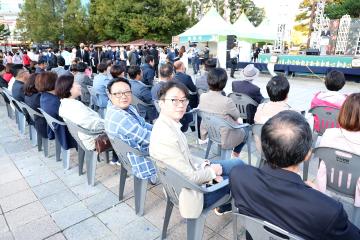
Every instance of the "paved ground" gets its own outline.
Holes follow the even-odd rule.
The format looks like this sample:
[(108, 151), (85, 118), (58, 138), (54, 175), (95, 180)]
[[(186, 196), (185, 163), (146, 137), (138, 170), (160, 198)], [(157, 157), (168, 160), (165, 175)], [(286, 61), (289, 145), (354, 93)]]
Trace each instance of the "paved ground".
[[(49, 159), (31, 145), (27, 135), (23, 136), (18, 132), (14, 121), (9, 119), (6, 114), (6, 109), (1, 98), (0, 103), (0, 232), (0, 239), (24, 239), (28, 240), (43, 239), (59, 240), (64, 239), (84, 240), (91, 239), (144, 239), (148, 240), (160, 238), (165, 206), (165, 202), (161, 185), (149, 187), (146, 200), (145, 213), (143, 217), (136, 216), (134, 210), (133, 177), (128, 178), (125, 191), (125, 200), (118, 202), (119, 168), (102, 162), (97, 166), (96, 175), (97, 182), (95, 187), (88, 187), (86, 181), (86, 175), (78, 176), (76, 153), (72, 151), (72, 166), (70, 170), (66, 171), (62, 169), (62, 162), (55, 162), (53, 145), (50, 151), (52, 155)], [(306, 79), (298, 78), (290, 80), (291, 86), (289, 104), (301, 110), (307, 109), (312, 95), (320, 89), (324, 89), (323, 83), (316, 79)], [(226, 239), (232, 239), (231, 214), (219, 217), (210, 212), (206, 220), (206, 224), (203, 239), (221, 240)], [(168, 234), (168, 239), (186, 239), (186, 226), (177, 209), (174, 209), (171, 219)], [(196, 145), (192, 132), (188, 134), (192, 152), (203, 157), (205, 146)], [(261, 87), (262, 93), (266, 96), (265, 85), (270, 76), (263, 76), (254, 82)], [(359, 84), (349, 83), (344, 88), (343, 92), (350, 92), (359, 91)], [(314, 175), (316, 163), (310, 165), (310, 178)], [(245, 150), (241, 157), (246, 161), (247, 155)], [(256, 159), (256, 155), (253, 151), (253, 159)]]

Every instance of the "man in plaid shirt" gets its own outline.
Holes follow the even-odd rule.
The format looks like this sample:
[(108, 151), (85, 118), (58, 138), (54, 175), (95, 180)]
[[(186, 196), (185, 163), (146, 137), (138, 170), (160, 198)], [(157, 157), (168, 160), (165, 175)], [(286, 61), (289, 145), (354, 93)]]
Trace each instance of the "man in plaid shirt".
[[(146, 122), (138, 113), (134, 107), (130, 105), (132, 98), (131, 86), (128, 80), (124, 78), (116, 78), (108, 84), (109, 98), (110, 100), (108, 104), (105, 119), (105, 131), (111, 135), (119, 138), (130, 146), (144, 153), (148, 153), (151, 130), (152, 130), (152, 125)], [(156, 171), (152, 162), (146, 158), (137, 156), (132, 153), (128, 153), (128, 158), (132, 166), (132, 171), (135, 176), (142, 179), (150, 179), (153, 184), (156, 180)]]

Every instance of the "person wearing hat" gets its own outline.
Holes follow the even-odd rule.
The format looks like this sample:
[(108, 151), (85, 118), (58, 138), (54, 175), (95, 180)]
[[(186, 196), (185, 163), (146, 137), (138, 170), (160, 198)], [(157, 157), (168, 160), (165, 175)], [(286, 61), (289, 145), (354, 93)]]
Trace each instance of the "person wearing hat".
[[(253, 80), (257, 78), (259, 74), (259, 70), (253, 65), (255, 64), (249, 64), (241, 71), (242, 79), (243, 80), (237, 81), (233, 81), (232, 84), (232, 91), (235, 93), (239, 93), (248, 95), (251, 98), (259, 104), (261, 103), (264, 98), (261, 93), (259, 87), (252, 83)], [(248, 118), (247, 122), (251, 124), (255, 123), (254, 122), (254, 116), (256, 112), (256, 107), (249, 105), (247, 110), (248, 114)]]

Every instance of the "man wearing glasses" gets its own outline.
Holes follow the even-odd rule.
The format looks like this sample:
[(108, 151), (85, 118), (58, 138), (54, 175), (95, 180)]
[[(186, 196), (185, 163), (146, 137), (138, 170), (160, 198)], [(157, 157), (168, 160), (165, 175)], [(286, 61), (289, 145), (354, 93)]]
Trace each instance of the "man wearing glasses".
[[(105, 128), (106, 132), (115, 137), (119, 138), (135, 149), (137, 149), (143, 153), (148, 153), (151, 132), (152, 130), (152, 125), (146, 122), (144, 118), (140, 116), (134, 107), (130, 105), (132, 100), (132, 96), (131, 85), (127, 79), (121, 77), (113, 79), (108, 85), (107, 88), (110, 101), (108, 103), (105, 119)], [(132, 170), (134, 175), (142, 179), (150, 179), (151, 183), (156, 183), (156, 171), (151, 161), (143, 157), (139, 157), (132, 153), (128, 153), (128, 157), (132, 166)], [(119, 164), (116, 161), (114, 164)]]

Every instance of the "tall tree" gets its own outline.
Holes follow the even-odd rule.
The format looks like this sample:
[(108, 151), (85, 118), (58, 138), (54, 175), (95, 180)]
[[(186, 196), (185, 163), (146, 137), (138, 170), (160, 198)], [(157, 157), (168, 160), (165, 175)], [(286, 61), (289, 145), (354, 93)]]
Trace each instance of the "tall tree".
[(60, 36), (61, 32), (61, 9), (63, 9), (63, 0), (25, 0), (17, 22), (17, 29), (19, 29), (23, 39), (27, 39), (36, 42), (49, 41), (53, 42), (57, 42)]
[(325, 12), (327, 16), (331, 19), (339, 19), (344, 15), (349, 14), (351, 17), (356, 18), (360, 18), (360, 1), (358, 0), (336, 0), (326, 6), (325, 8)]
[(6, 24), (0, 24), (0, 40), (4, 40), (5, 39), (10, 35), (10, 31), (9, 30), (5, 25)]
[(95, 32), (99, 38), (99, 40), (116, 39), (122, 42), (125, 42), (139, 38), (149, 38), (161, 41), (169, 42), (171, 40), (171, 36), (179, 34), (189, 26), (190, 22), (190, 18), (186, 13), (187, 11), (185, 2), (176, 0), (124, 0), (120, 1), (104, 0), (92, 0), (90, 6), (90, 16)]

